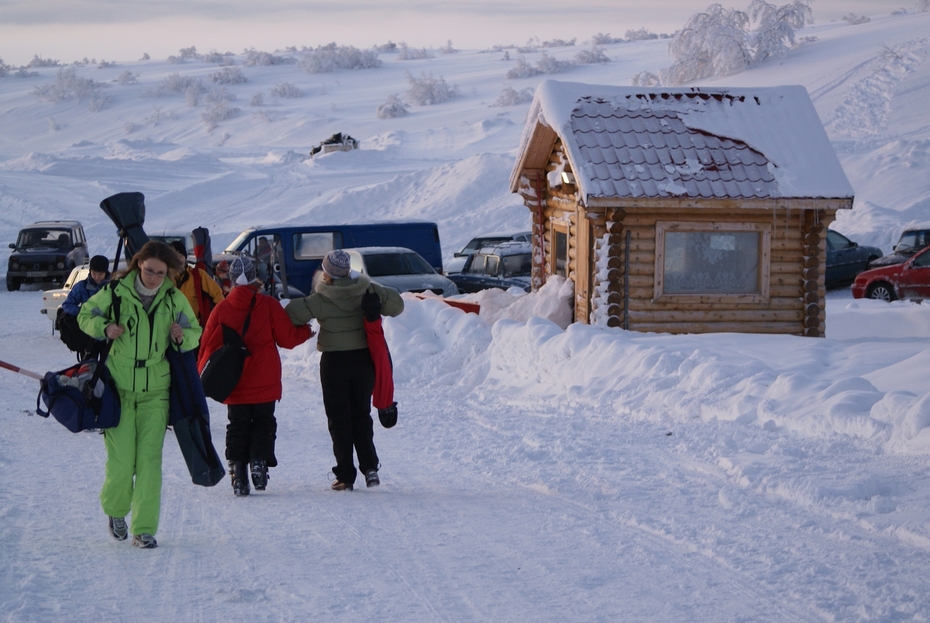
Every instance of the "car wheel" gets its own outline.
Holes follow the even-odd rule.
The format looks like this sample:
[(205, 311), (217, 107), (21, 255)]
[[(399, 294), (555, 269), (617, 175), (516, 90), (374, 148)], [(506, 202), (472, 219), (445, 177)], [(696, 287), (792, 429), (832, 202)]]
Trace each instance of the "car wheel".
[(880, 282), (870, 286), (867, 292), (867, 298), (878, 300), (883, 300), (889, 302), (893, 301), (897, 299), (896, 295), (892, 286), (884, 282)]
[(6, 286), (8, 291), (16, 291), (20, 289), (20, 280), (18, 279), (7, 276), (6, 281)]

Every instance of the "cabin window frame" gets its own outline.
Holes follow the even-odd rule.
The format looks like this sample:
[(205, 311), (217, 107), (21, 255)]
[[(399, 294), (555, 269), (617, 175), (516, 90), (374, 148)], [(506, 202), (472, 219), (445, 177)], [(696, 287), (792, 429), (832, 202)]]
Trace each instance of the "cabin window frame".
[[(559, 223), (552, 223), (552, 239), (550, 265), (552, 275), (560, 275), (567, 279), (570, 273), (569, 260), (570, 232), (567, 224)], [(561, 235), (564, 239), (565, 245), (563, 250), (559, 250), (559, 238)], [(560, 251), (564, 252), (564, 257), (560, 257)], [(561, 261), (563, 267), (560, 271), (559, 265)]]
[[(695, 222), (657, 221), (655, 227), (656, 241), (654, 283), (654, 301), (673, 303), (715, 302), (730, 303), (768, 303), (770, 298), (771, 250), (771, 224), (766, 223), (714, 222)], [(758, 287), (756, 292), (716, 292), (712, 291), (688, 293), (665, 293), (666, 233), (685, 233), (757, 233), (759, 237), (758, 244), (757, 283)]]

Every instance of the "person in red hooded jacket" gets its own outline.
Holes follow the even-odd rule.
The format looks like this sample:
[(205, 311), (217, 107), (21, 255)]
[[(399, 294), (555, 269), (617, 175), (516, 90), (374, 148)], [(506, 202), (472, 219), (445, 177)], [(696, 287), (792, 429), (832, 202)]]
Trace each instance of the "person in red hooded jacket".
[(274, 450), (276, 435), (275, 403), (282, 397), (281, 364), (278, 347), (291, 349), (308, 340), (314, 334), (308, 326), (295, 327), (278, 300), (259, 292), (260, 284), (256, 279), (256, 266), (246, 257), (238, 257), (230, 262), (229, 271), (232, 287), (229, 295), (216, 306), (210, 315), (201, 338), (198, 367), (202, 371), (211, 354), (223, 345), (223, 324), (241, 333), (248, 314), (249, 326), (243, 338), (250, 355), (245, 360), (244, 368), (237, 386), (226, 400), (229, 421), (226, 438), (226, 453), (234, 494), (239, 497), (250, 494), (249, 475), (256, 490), (264, 490), (268, 483), (268, 468), (278, 465)]

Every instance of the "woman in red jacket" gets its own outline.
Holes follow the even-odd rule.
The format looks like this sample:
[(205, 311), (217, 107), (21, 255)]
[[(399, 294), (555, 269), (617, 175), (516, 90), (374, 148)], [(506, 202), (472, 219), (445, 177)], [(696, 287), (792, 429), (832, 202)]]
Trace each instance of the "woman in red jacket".
[(247, 257), (237, 257), (230, 263), (229, 272), (233, 287), (227, 298), (221, 301), (211, 313), (201, 339), (198, 367), (202, 371), (211, 354), (223, 345), (222, 324), (242, 333), (247, 315), (250, 322), (243, 338), (250, 355), (246, 359), (242, 375), (235, 389), (224, 402), (228, 408), (226, 451), (234, 493), (237, 497), (248, 495), (250, 490), (246, 465), (250, 468), (252, 482), (256, 490), (265, 490), (268, 478), (267, 468), (277, 466), (274, 448), (276, 435), (275, 402), (282, 397), (281, 363), (277, 347), (293, 348), (309, 339), (313, 334), (308, 326), (295, 327), (278, 300), (260, 293), (254, 265)]

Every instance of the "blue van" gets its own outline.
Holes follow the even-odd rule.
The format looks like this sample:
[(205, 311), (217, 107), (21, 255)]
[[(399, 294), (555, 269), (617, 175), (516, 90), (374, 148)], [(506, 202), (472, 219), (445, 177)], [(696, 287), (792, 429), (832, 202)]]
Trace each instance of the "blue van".
[(437, 223), (421, 221), (406, 221), (340, 225), (319, 225), (256, 227), (245, 230), (226, 248), (224, 254), (246, 254), (257, 260), (260, 279), (267, 281), (271, 269), (276, 263), (287, 288), (285, 297), (292, 298), (310, 293), (312, 288), (312, 277), (320, 267), (323, 257), (332, 249), (379, 246), (394, 246), (410, 248), (420, 254), (438, 273), (442, 274), (442, 253)]

